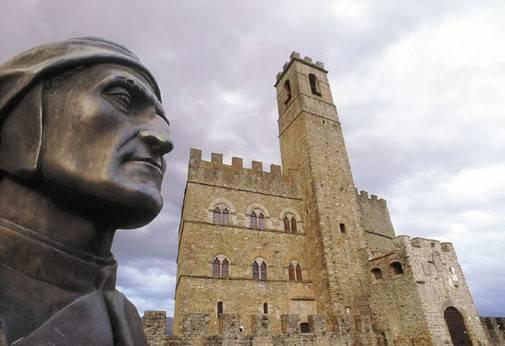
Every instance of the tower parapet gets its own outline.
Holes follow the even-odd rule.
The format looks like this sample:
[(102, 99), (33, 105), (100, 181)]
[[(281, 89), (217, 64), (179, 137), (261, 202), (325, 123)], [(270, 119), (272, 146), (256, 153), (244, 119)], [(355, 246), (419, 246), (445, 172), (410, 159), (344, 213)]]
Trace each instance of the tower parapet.
[(202, 151), (197, 149), (190, 149), (190, 155), (188, 175), (188, 182), (206, 184), (214, 186), (219, 186), (227, 188), (239, 188), (246, 191), (273, 194), (287, 197), (296, 198), (300, 197), (296, 182), (296, 171), (290, 170), (284, 175), (280, 165), (270, 164), (270, 171), (264, 171), (262, 162), (253, 160), (250, 168), (243, 167), (243, 159), (239, 157), (232, 157), (231, 165), (223, 163), (223, 155), (219, 153), (211, 153), (211, 161), (202, 160)]

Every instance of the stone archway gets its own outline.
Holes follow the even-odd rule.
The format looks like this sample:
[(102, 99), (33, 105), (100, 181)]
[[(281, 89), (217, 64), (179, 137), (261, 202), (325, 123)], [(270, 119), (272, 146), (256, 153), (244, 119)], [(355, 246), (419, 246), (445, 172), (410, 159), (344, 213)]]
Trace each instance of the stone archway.
[(470, 346), (472, 345), (465, 326), (463, 317), (457, 309), (453, 307), (448, 307), (444, 312), (444, 317), (454, 346)]

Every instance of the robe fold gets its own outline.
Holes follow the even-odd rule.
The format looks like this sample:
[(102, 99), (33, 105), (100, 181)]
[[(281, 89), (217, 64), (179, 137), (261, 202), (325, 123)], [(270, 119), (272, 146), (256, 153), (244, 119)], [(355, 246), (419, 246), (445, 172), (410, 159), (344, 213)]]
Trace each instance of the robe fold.
[(44, 239), (37, 233), (5, 220), (0, 219), (0, 346), (6, 345), (21, 346), (43, 345), (60, 346), (109, 345), (140, 346), (147, 345), (139, 315), (133, 304), (121, 293), (115, 289), (117, 264), (113, 257), (103, 258), (76, 251), (71, 251), (48, 239)]

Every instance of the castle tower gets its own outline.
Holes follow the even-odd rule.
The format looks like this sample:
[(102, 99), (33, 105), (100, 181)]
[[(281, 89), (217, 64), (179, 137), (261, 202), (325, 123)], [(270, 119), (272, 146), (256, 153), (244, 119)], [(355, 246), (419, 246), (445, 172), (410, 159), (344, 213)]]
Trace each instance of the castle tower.
[[(278, 74), (276, 84), (279, 115), (278, 121), (282, 163), (284, 170), (291, 169), (298, 170), (302, 192), (305, 197), (305, 218), (307, 233), (307, 248), (312, 276), (316, 292), (318, 313), (332, 316), (355, 316), (353, 325), (359, 325), (369, 315), (366, 290), (366, 282), (367, 274), (364, 266), (367, 262), (363, 231), (360, 221), (359, 206), (336, 107), (333, 101), (324, 65), (320, 62), (313, 63), (309, 57), (302, 59), (298, 53), (292, 52), (289, 62), (285, 64), (282, 72)], [(358, 324), (355, 319), (362, 319)]]

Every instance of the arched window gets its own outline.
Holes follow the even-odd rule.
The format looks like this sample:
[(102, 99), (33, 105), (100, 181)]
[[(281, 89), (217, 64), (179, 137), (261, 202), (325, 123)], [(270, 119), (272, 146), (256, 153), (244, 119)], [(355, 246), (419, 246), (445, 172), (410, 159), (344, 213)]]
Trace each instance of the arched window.
[(216, 224), (220, 224), (221, 222), (221, 211), (219, 207), (215, 207), (215, 209), (213, 211), (213, 223)]
[(284, 88), (286, 92), (286, 98), (284, 102), (286, 105), (291, 99), (292, 95), (290, 81), (288, 80), (286, 80), (284, 84)]
[(290, 224), (289, 219), (286, 215), (283, 220), (284, 224), (284, 232), (290, 232)]
[(263, 313), (266, 314), (268, 313), (268, 305), (269, 304), (265, 303), (263, 305)]
[(318, 89), (317, 81), (317, 77), (313, 74), (311, 74), (313, 73), (309, 74), (309, 81), (312, 94), (316, 95), (321, 96), (321, 94)]
[(229, 263), (227, 259), (225, 258), (222, 263), (221, 270), (221, 277), (226, 278), (229, 276)]
[(403, 274), (403, 270), (402, 266), (400, 262), (392, 262), (390, 265), (390, 269), (392, 273), (396, 275)]
[(224, 311), (223, 302), (219, 301), (217, 304), (217, 314), (218, 318), (221, 314), (223, 314)]
[(259, 264), (255, 261), (254, 261), (252, 266), (253, 278), (254, 279), (258, 279), (260, 278), (259, 273)]
[(296, 233), (297, 231), (297, 223), (295, 218), (293, 216), (291, 219), (291, 231), (292, 233)]
[(264, 217), (263, 213), (260, 213), (258, 216), (258, 228), (260, 229), (264, 229)]
[(225, 278), (229, 277), (229, 260), (223, 255), (217, 255), (212, 262), (212, 276), (215, 277)]
[(266, 280), (267, 278), (267, 266), (265, 262), (262, 262), (260, 270), (260, 279), (262, 280)]
[(295, 269), (292, 263), (290, 263), (288, 267), (289, 280), (294, 281), (296, 279), (295, 274)]
[(371, 272), (376, 280), (379, 280), (383, 278), (381, 269), (377, 268), (373, 268), (371, 271)]
[(212, 263), (212, 273), (213, 277), (220, 277), (220, 262), (218, 258), (215, 258)]
[(229, 210), (226, 208), (225, 207), (222, 213), (222, 221), (221, 223), (225, 225), (229, 224)]
[(253, 211), (250, 216), (250, 227), (253, 228), (257, 228), (257, 214)]
[(300, 264), (297, 264), (296, 267), (296, 277), (297, 281), (302, 281), (302, 270)]

